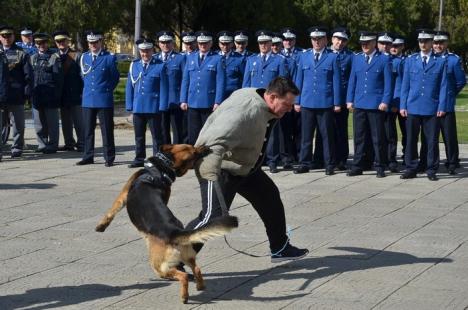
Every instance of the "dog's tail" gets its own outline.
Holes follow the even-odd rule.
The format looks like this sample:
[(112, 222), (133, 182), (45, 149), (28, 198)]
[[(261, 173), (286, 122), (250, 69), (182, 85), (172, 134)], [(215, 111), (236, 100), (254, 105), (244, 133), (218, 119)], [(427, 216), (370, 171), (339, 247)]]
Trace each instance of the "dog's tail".
[(194, 230), (184, 231), (179, 232), (171, 241), (180, 244), (203, 243), (213, 238), (224, 235), (228, 233), (233, 229), (238, 227), (238, 221), (237, 217), (233, 216), (223, 216), (212, 219), (208, 224), (204, 226)]
[(108, 210), (106, 214), (101, 220), (96, 227), (95, 230), (99, 232), (104, 232), (106, 228), (110, 225), (116, 214), (126, 206), (127, 199), (128, 193), (135, 180), (144, 172), (144, 169), (140, 169), (140, 170), (134, 173), (129, 179), (126, 183), (116, 199), (115, 200), (111, 208)]

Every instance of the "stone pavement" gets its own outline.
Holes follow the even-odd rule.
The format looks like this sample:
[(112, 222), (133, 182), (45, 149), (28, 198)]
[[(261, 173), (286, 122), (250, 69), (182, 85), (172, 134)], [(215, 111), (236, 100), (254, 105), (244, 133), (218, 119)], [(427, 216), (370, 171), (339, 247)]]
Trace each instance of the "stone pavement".
[[(32, 146), (21, 160), (4, 159), (0, 166), (0, 309), (305, 309), (468, 309), (468, 145), (461, 146), (464, 167), (457, 176), (448, 176), (442, 167), (439, 182), (430, 182), (424, 176), (411, 180), (400, 180), (397, 174), (378, 180), (372, 172), (351, 179), (341, 172), (333, 176), (325, 176), (323, 171), (295, 175), (287, 170), (272, 176), (281, 191), (294, 244), (310, 248), (310, 255), (303, 260), (275, 265), (270, 263), (269, 257), (254, 258), (240, 254), (229, 248), (222, 238), (210, 241), (197, 258), (208, 284), (204, 292), (196, 291), (194, 283), (190, 283), (189, 305), (180, 305), (178, 296), (179, 284), (161, 279), (154, 275), (148, 263), (145, 245), (123, 209), (105, 233), (94, 232), (95, 225), (111, 204), (133, 170), (126, 168), (133, 156), (133, 131), (116, 129), (117, 166), (106, 168), (100, 155), (96, 156), (96, 164), (88, 166), (73, 166), (80, 157), (78, 153), (36, 154), (31, 150), (35, 142), (32, 129), (27, 128), (27, 143)], [(252, 207), (238, 196), (232, 206), (232, 214), (239, 217), (241, 226), (227, 237), (233, 247), (257, 255), (268, 255), (268, 246), (264, 229)], [(170, 206), (175, 213), (185, 224), (200, 211), (200, 199), (196, 179), (192, 171), (174, 183)], [(97, 146), (101, 134), (97, 132)]]

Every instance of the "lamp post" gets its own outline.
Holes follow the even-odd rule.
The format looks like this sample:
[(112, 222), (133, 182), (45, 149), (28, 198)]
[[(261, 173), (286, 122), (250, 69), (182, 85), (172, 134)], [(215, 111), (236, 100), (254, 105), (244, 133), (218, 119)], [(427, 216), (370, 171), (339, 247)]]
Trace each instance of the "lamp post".
[(438, 30), (440, 31), (442, 26), (442, 22), (443, 6), (443, 0), (440, 0), (439, 3), (439, 13), (438, 26)]
[[(134, 37), (134, 41), (138, 40), (140, 38), (141, 30), (141, 0), (135, 0), (135, 26)], [(138, 57), (138, 50), (135, 45), (133, 49), (134, 55), (136, 57)]]

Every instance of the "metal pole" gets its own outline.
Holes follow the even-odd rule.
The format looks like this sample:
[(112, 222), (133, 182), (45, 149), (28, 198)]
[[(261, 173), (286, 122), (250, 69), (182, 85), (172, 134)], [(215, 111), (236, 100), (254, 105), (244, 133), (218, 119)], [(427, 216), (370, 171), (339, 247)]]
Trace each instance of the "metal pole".
[[(141, 31), (141, 0), (135, 0), (135, 25), (134, 40), (137, 40), (139, 37), (140, 39)], [(138, 51), (135, 45), (133, 49), (134, 55), (136, 57), (138, 57)]]
[(439, 13), (438, 28), (439, 32), (441, 30), (442, 24), (443, 6), (443, 0), (440, 0), (439, 3), (440, 4), (439, 7)]

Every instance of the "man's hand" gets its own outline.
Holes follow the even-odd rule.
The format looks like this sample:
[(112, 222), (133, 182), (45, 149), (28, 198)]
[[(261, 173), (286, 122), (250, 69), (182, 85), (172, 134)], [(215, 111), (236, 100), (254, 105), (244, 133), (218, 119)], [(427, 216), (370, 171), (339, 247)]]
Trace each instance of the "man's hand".
[(301, 106), (297, 104), (294, 105), (294, 110), (299, 113), (301, 110)]
[(219, 106), (220, 105), (215, 103), (213, 106), (212, 112), (213, 111), (215, 111)]
[(403, 117), (407, 117), (408, 113), (407, 115), (407, 110), (405, 109), (401, 109), (400, 111), (400, 115)]
[(379, 104), (378, 109), (381, 111), (386, 112), (388, 108), (388, 105), (387, 104), (382, 102), (382, 103)]
[(442, 117), (446, 115), (446, 112), (441, 111), (437, 111), (437, 117)]
[(181, 103), (180, 106), (181, 110), (186, 111), (188, 108), (188, 104), (186, 103)]
[(341, 106), (334, 106), (334, 112), (337, 113), (341, 112)]
[(348, 102), (347, 104), (347, 108), (351, 113), (353, 110), (353, 103), (352, 102)]

